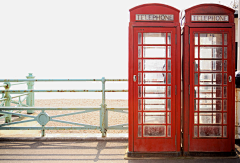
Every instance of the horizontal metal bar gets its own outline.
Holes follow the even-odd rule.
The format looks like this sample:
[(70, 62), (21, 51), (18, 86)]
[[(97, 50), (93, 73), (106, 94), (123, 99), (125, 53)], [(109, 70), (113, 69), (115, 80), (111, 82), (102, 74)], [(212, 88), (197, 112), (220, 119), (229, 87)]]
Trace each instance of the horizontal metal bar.
[(128, 110), (128, 108), (122, 107), (118, 107), (114, 108), (105, 108), (108, 110)]
[(48, 130), (98, 130), (101, 128), (99, 127), (86, 127), (88, 128), (84, 127), (0, 127), (0, 130), (43, 130), (41, 129)]
[(49, 117), (52, 118), (50, 119), (60, 117), (73, 115), (78, 114), (87, 113), (96, 111), (98, 110), (86, 110), (84, 111), (76, 112), (65, 114), (57, 115)]
[(102, 92), (102, 90), (2, 90), (0, 91), (1, 93), (10, 92), (24, 93), (27, 92)]
[(105, 79), (105, 81), (128, 81), (128, 79)]
[(66, 121), (54, 119), (51, 119), (51, 121), (62, 123), (70, 124), (74, 125), (78, 125), (86, 127), (99, 127), (94, 125), (85, 124), (74, 122)]
[[(122, 124), (110, 126), (109, 125), (108, 129), (119, 129), (128, 128), (128, 123), (124, 123), (126, 124)], [(125, 126), (127, 127), (124, 127)]]
[(11, 125), (17, 124), (31, 122), (36, 120), (34, 119), (30, 119), (32, 120), (19, 121), (8, 123), (0, 124), (0, 127)]
[(44, 111), (51, 110), (99, 110), (102, 108), (100, 107), (87, 107), (89, 108), (83, 107), (0, 107), (0, 110), (46, 110)]
[(128, 90), (105, 90), (105, 92), (128, 92)]
[(16, 85), (26, 84), (28, 83), (25, 82), (21, 83), (11, 83), (11, 86)]
[[(18, 104), (20, 103), (17, 101), (12, 100), (11, 103)], [(24, 107), (28, 107), (28, 105), (24, 104), (20, 104)], [(4, 108), (6, 108), (5, 106)], [(18, 108), (17, 110), (19, 110)], [(23, 101), (22, 100), (22, 102), (23, 102)], [(1, 108), (0, 107), (0, 109), (1, 109)], [(3, 110), (4, 110), (4, 109), (3, 108)], [(25, 110), (26, 110), (26, 109), (25, 108)]]
[(128, 114), (128, 111), (116, 110), (109, 110), (109, 111), (121, 113)]
[[(11, 112), (8, 112), (0, 110), (0, 113), (8, 114), (13, 115), (21, 116), (25, 117), (34, 118), (35, 120), (36, 116), (34, 116), (23, 114)], [(14, 107), (17, 108), (19, 107)], [(16, 108), (15, 110), (17, 110)]]
[(8, 99), (7, 98), (1, 98), (0, 101), (4, 101)]
[(102, 79), (0, 79), (0, 82), (51, 82), (66, 81), (102, 81)]
[(30, 93), (25, 93), (20, 95), (14, 96), (11, 98), (15, 98), (27, 95)]

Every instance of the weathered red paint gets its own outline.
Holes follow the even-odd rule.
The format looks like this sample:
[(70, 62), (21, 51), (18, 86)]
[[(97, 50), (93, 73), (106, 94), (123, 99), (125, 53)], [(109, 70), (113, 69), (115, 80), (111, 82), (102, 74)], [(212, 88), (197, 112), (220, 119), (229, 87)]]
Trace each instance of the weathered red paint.
[[(130, 9), (129, 37), (129, 77), (128, 79), (129, 83), (128, 87), (129, 122), (129, 147), (128, 145), (129, 152), (146, 152), (144, 153), (153, 152), (180, 152), (180, 142), (181, 128), (180, 123), (181, 111), (181, 97), (180, 99), (181, 91), (181, 58), (180, 56), (181, 48), (179, 17), (179, 10), (169, 6), (161, 4), (144, 4)], [(137, 138), (137, 127), (138, 123), (137, 119), (138, 99), (138, 82), (133, 82), (133, 75), (137, 75), (138, 71), (137, 56), (137, 36), (138, 32), (144, 32), (148, 33), (149, 32), (157, 33), (155, 32), (168, 32), (172, 34), (172, 59), (172, 86), (172, 92), (172, 118), (171, 122), (172, 126), (172, 136), (168, 138), (168, 137), (159, 137)], [(174, 14), (174, 21), (135, 21), (135, 14)], [(176, 96), (175, 93), (175, 85), (176, 87)]]
[[(185, 11), (186, 15), (185, 20), (183, 44), (184, 44), (183, 49), (183, 122), (183, 149), (184, 155), (188, 155), (195, 152), (231, 152), (235, 150), (234, 143), (235, 145), (234, 129), (235, 115), (234, 117), (235, 100), (235, 77), (234, 73), (235, 61), (235, 41), (234, 10), (225, 6), (220, 5), (216, 4), (202, 4), (190, 8)], [(228, 91), (227, 98), (227, 130), (227, 137), (194, 137), (194, 95), (194, 44), (194, 33), (215, 33), (228, 34), (228, 45), (221, 45), (228, 48), (227, 71), (227, 77), (232, 76), (232, 82), (227, 82), (227, 87)], [(204, 21), (192, 22), (191, 19), (191, 15), (228, 15), (230, 21), (226, 22), (208, 22)]]

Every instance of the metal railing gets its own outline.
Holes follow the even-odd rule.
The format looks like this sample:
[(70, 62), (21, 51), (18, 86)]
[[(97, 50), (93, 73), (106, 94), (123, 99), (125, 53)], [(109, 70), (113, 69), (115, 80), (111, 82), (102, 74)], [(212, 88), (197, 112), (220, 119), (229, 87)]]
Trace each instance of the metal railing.
[[(128, 123), (108, 126), (108, 111), (110, 111), (128, 114), (128, 108), (108, 108), (105, 102), (106, 98), (106, 92), (128, 92), (128, 90), (105, 90), (105, 83), (108, 81), (129, 81), (126, 79), (105, 79), (104, 77), (101, 79), (35, 79), (30, 72), (28, 77), (27, 75), (27, 79), (0, 79), (0, 82), (5, 82), (1, 86), (5, 88), (5, 90), (0, 90), (3, 95), (0, 101), (0, 114), (3, 114), (5, 119), (5, 123), (0, 125), (0, 130), (41, 130), (43, 136), (45, 136), (45, 130), (100, 130), (104, 138), (108, 130), (128, 130)], [(102, 92), (102, 102), (100, 107), (34, 107), (34, 92)], [(33, 90), (34, 82), (56, 82), (58, 81), (65, 81), (69, 82), (74, 81), (91, 81), (102, 82), (102, 89), (98, 90)], [(56, 118), (73, 115), (94, 112), (96, 111), (100, 111), (100, 126), (93, 125), (76, 122), (65, 121), (57, 119)], [(28, 88), (27, 90), (10, 90), (11, 84), (10, 82), (27, 82)], [(50, 121), (57, 122), (67, 124), (76, 125), (79, 127), (46, 127), (46, 124)], [(67, 110), (78, 111), (72, 113), (50, 116), (45, 112), (50, 110)], [(32, 121), (37, 121), (41, 127), (12, 127), (12, 125), (29, 122), (34, 122)], [(11, 122), (11, 115), (14, 115), (28, 118), (27, 120)], [(34, 112), (36, 110), (42, 111), (37, 115), (28, 115)], [(13, 101), (12, 98), (16, 98), (18, 97), (20, 101)], [(9, 94), (17, 94), (22, 94), (13, 97)], [(11, 103), (17, 104), (17, 106), (12, 108)], [(24, 114), (20, 113), (22, 111), (27, 111), (28, 114)], [(20, 96), (26, 96), (22, 101)], [(26, 99), (26, 104), (21, 103)], [(12, 112), (16, 110), (18, 112)], [(5, 104), (5, 107), (2, 105)], [(22, 83), (20, 84), (26, 84)]]

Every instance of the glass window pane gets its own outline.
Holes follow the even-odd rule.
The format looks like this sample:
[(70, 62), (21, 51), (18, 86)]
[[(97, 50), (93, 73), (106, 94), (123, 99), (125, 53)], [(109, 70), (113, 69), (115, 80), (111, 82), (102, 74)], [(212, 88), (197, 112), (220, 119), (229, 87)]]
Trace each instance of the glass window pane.
[(220, 86), (215, 86), (217, 87), (213, 86), (200, 86), (199, 89), (199, 94), (200, 98), (222, 98), (222, 87)]
[(138, 124), (141, 124), (142, 122), (142, 113), (140, 112), (138, 112)]
[(168, 58), (171, 58), (171, 46), (168, 46)]
[(138, 71), (142, 71), (142, 60), (140, 58), (138, 61)]
[(168, 125), (167, 127), (168, 137), (171, 137), (171, 125)]
[(143, 109), (146, 111), (165, 111), (166, 109), (166, 99), (144, 99), (143, 102), (144, 106), (143, 104)]
[(220, 113), (199, 113), (199, 124), (221, 124), (222, 120), (222, 114)]
[(223, 124), (227, 124), (227, 113), (223, 113)]
[(166, 86), (144, 86), (143, 89), (143, 97), (166, 97), (165, 93), (166, 91)]
[(198, 113), (194, 113), (194, 124), (198, 124)]
[(166, 126), (164, 125), (144, 125), (143, 128), (143, 136), (146, 137), (165, 137), (166, 135)]
[(194, 100), (194, 111), (198, 111), (198, 100)]
[(221, 111), (222, 109), (222, 100), (199, 100), (199, 111)]
[(140, 33), (138, 33), (138, 44), (142, 44), (142, 34)]
[(143, 49), (143, 57), (148, 58), (165, 58), (166, 56), (166, 47), (164, 46), (157, 46), (159, 47), (153, 46), (144, 46)]
[(227, 45), (227, 34), (224, 34), (224, 45)]
[(171, 84), (171, 73), (168, 73), (167, 80), (168, 80), (167, 84)]
[(228, 84), (227, 83), (227, 73), (224, 73), (224, 85)]
[(226, 98), (227, 96), (227, 87), (223, 87), (223, 97)]
[(212, 72), (216, 71), (221, 72), (222, 70), (222, 61), (220, 60), (201, 60), (200, 63), (200, 71), (210, 71)]
[(167, 89), (167, 97), (171, 97), (171, 86), (168, 86)]
[(223, 137), (227, 137), (227, 126), (223, 126)]
[(195, 45), (198, 45), (198, 33), (196, 33), (194, 38), (195, 42)]
[(167, 123), (170, 124), (171, 124), (171, 112), (167, 112)]
[(198, 73), (195, 73), (194, 80), (195, 85), (198, 85)]
[(167, 68), (168, 66), (168, 71), (171, 71), (171, 60), (168, 60), (168, 65)]
[(142, 47), (140, 46), (138, 46), (138, 58), (141, 58), (142, 56)]
[(138, 111), (141, 111), (142, 109), (142, 100), (140, 98), (138, 101)]
[(222, 83), (222, 73), (200, 73), (200, 85), (221, 85)]
[(143, 33), (143, 43), (146, 44), (166, 44), (166, 33)]
[(227, 47), (224, 47), (224, 59), (227, 59)]
[(223, 100), (223, 111), (227, 111), (227, 100)]
[(142, 137), (142, 126), (140, 125), (138, 125), (138, 137)]
[(166, 122), (166, 113), (164, 112), (156, 112), (158, 113), (154, 112), (148, 112), (150, 113), (145, 112), (144, 114), (143, 123), (146, 124), (165, 124)]
[(198, 60), (195, 60), (194, 64), (195, 72), (199, 71), (198, 70)]
[(168, 43), (169, 44), (171, 44), (171, 33), (168, 33), (168, 39), (167, 37)]
[(227, 60), (224, 60), (224, 72), (227, 72)]
[(194, 137), (198, 137), (198, 126), (194, 126)]
[(166, 84), (166, 73), (144, 73), (143, 79), (143, 83), (146, 84)]
[(200, 47), (200, 58), (222, 58), (222, 47)]
[(220, 126), (199, 126), (199, 137), (221, 137), (222, 135), (222, 127)]
[(195, 86), (194, 89), (194, 98), (198, 98), (198, 86)]
[(142, 73), (138, 73), (138, 84), (141, 84), (142, 83), (141, 79), (142, 81)]
[(170, 111), (171, 109), (171, 99), (167, 99), (167, 110)]
[(222, 45), (222, 34), (213, 34), (210, 33), (206, 34), (200, 34), (200, 45)]
[(142, 97), (142, 87), (140, 86), (138, 86), (138, 97)]
[(143, 67), (144, 71), (165, 71), (166, 69), (166, 60), (164, 59), (160, 59), (162, 60), (158, 59), (152, 60), (148, 59), (144, 59), (143, 63)]
[(198, 47), (195, 47), (195, 58), (198, 58)]

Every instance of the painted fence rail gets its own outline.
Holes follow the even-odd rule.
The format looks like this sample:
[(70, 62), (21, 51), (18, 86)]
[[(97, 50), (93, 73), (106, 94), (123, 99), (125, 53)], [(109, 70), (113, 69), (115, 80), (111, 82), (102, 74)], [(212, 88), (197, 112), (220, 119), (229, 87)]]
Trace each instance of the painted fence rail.
[[(0, 90), (2, 94), (2, 98), (0, 100), (0, 115), (2, 115), (0, 118), (5, 118), (5, 123), (0, 124), (0, 130), (41, 130), (43, 136), (45, 136), (45, 130), (100, 130), (104, 138), (108, 130), (128, 130), (128, 123), (111, 126), (108, 126), (108, 111), (111, 111), (128, 114), (128, 108), (107, 108), (105, 101), (105, 92), (128, 92), (128, 90), (105, 90), (105, 83), (108, 81), (129, 81), (126, 79), (105, 79), (104, 77), (101, 79), (35, 79), (31, 72), (26, 79), (0, 79), (0, 82), (4, 82), (0, 86), (5, 88), (4, 90)], [(102, 92), (102, 102), (100, 107), (34, 107), (34, 92)], [(33, 90), (34, 82), (58, 82), (60, 81), (70, 82), (73, 81), (91, 81), (102, 82), (102, 90)], [(100, 126), (78, 123), (80, 122), (73, 122), (60, 120), (54, 118), (93, 112), (97, 111), (101, 112), (100, 113)], [(50, 121), (68, 124), (75, 125), (78, 127), (46, 127), (46, 124)], [(32, 121), (37, 121), (41, 127), (12, 127), (12, 125), (29, 122), (34, 122)], [(51, 110), (66, 110), (77, 111), (70, 113), (66, 114), (62, 114), (50, 116), (45, 112)], [(21, 84), (25, 84), (29, 85), (27, 90), (10, 90), (10, 86)], [(11, 115), (30, 118), (22, 121), (11, 122)], [(37, 116), (31, 115), (36, 109), (41, 111)], [(27, 111), (27, 114), (22, 114), (21, 111)], [(17, 104), (15, 107), (11, 106), (11, 103)], [(21, 94), (12, 97), (11, 94)], [(15, 98), (19, 98), (19, 101), (12, 100)], [(26, 100), (26, 104), (22, 103)], [(25, 97), (22, 100), (21, 97)]]

